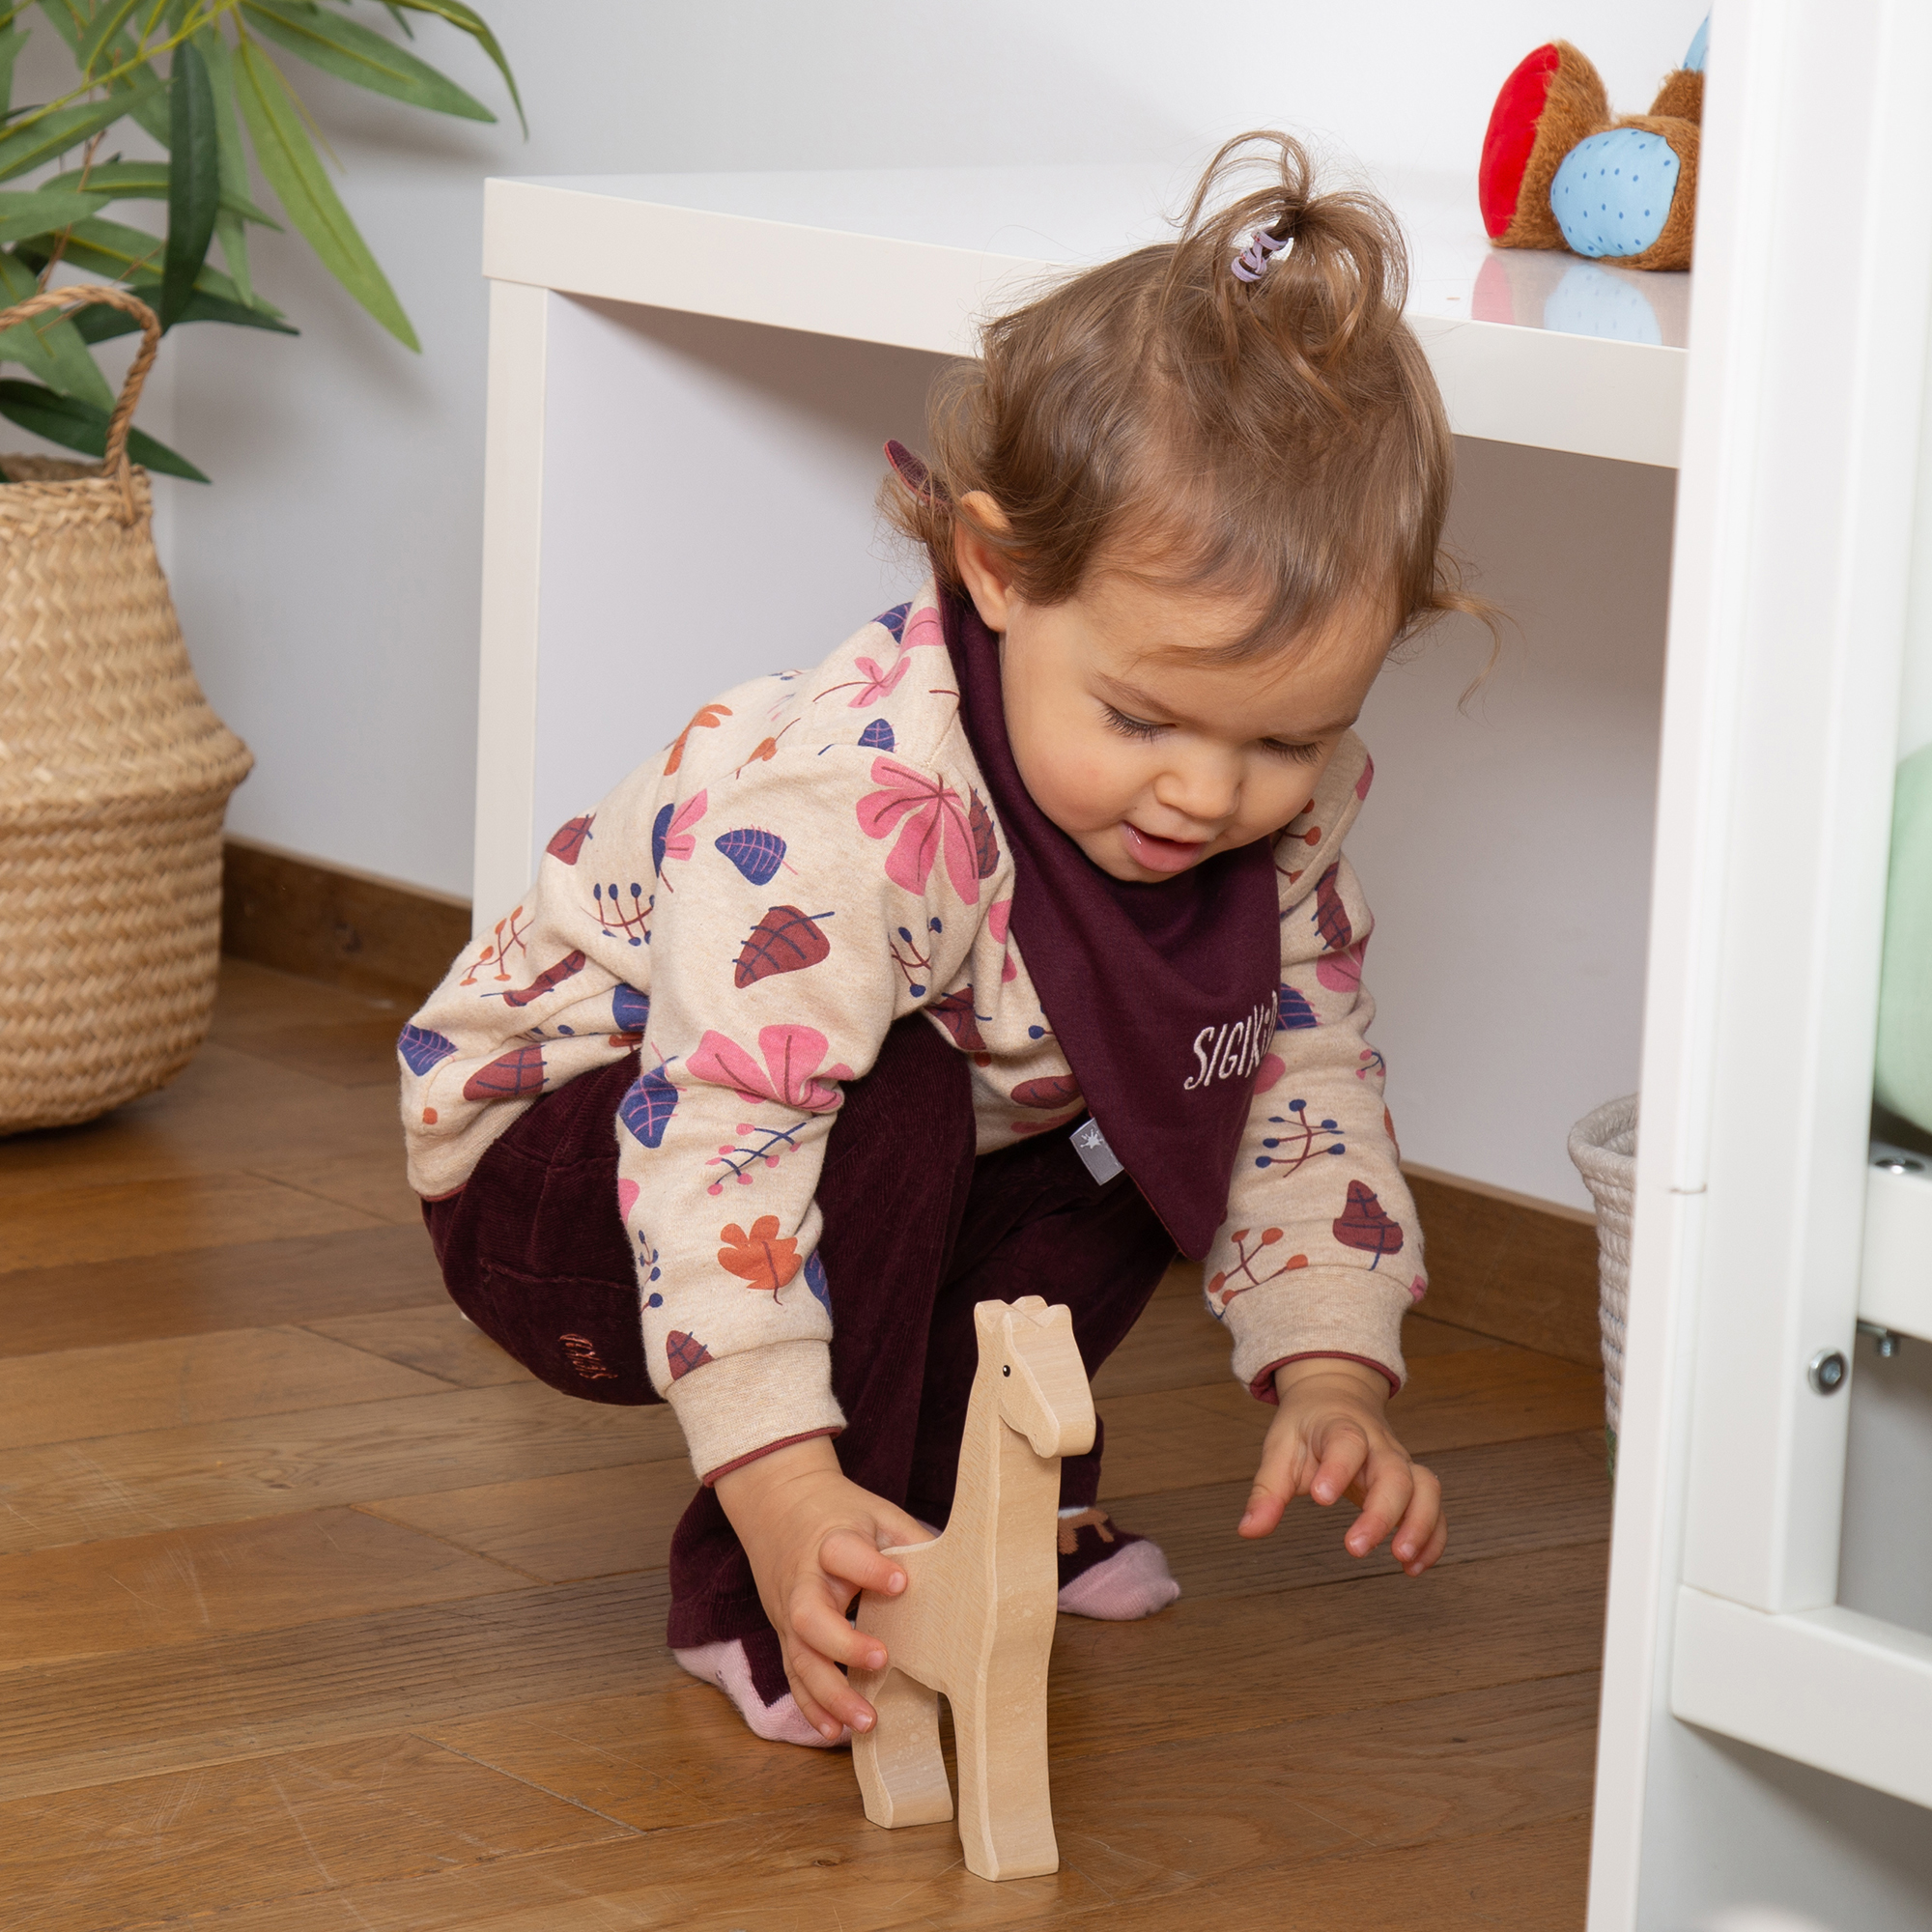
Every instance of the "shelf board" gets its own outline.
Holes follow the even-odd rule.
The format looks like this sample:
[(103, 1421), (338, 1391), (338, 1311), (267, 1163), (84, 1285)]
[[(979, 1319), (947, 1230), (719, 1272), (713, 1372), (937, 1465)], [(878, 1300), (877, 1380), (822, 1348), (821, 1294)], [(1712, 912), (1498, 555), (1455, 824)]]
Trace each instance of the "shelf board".
[[(679, 174), (491, 180), (486, 188), (484, 272), (491, 279), (947, 355), (973, 355), (976, 318), (1011, 300), (1045, 275), (1165, 238), (1189, 184), (1165, 167), (1109, 166)], [(1655, 465), (1675, 466), (1680, 434), (1690, 276), (1615, 270), (1564, 254), (1491, 249), (1477, 218), (1473, 181), (1450, 174), (1372, 177), (1401, 216), (1414, 248), (1409, 318), (1431, 357), (1454, 428), (1463, 435)]]

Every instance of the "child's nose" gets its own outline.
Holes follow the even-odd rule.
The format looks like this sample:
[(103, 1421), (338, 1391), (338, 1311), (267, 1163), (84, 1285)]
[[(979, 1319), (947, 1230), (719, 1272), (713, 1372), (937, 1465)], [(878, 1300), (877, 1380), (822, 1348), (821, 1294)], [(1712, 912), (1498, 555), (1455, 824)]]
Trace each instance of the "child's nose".
[(1204, 759), (1176, 766), (1156, 780), (1153, 790), (1156, 801), (1166, 808), (1202, 825), (1217, 824), (1233, 816), (1239, 797), (1238, 772), (1235, 764)]

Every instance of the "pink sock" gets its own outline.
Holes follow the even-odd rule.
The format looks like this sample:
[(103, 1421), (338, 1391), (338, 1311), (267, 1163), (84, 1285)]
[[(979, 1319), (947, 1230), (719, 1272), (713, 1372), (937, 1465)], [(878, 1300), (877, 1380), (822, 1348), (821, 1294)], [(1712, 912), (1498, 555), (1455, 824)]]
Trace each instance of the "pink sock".
[(1057, 1606), (1063, 1612), (1110, 1621), (1132, 1621), (1156, 1613), (1176, 1601), (1181, 1592), (1159, 1547), (1141, 1535), (1117, 1528), (1103, 1510), (1096, 1507), (1061, 1517), (1059, 1528), (1061, 1584)]
[[(769, 1740), (822, 1749), (836, 1747), (806, 1719), (789, 1690), (769, 1704), (759, 1694), (743, 1640), (735, 1639), (671, 1651), (676, 1662), (690, 1674), (724, 1690), (754, 1734)], [(838, 1745), (850, 1744), (849, 1728), (837, 1741)]]

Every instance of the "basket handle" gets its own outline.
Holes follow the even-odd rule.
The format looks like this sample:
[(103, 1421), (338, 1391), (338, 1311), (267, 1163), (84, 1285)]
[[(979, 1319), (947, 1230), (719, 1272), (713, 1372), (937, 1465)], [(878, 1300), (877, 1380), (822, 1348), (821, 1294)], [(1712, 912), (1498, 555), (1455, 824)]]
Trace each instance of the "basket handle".
[(67, 311), (98, 303), (112, 306), (132, 317), (141, 327), (144, 341), (128, 369), (106, 431), (102, 467), (103, 476), (119, 473), (131, 509), (131, 484), (127, 456), (127, 440), (141, 390), (157, 354), (161, 332), (156, 313), (138, 298), (123, 290), (105, 285), (75, 284), (43, 292), (0, 312), (0, 331), (43, 313)]

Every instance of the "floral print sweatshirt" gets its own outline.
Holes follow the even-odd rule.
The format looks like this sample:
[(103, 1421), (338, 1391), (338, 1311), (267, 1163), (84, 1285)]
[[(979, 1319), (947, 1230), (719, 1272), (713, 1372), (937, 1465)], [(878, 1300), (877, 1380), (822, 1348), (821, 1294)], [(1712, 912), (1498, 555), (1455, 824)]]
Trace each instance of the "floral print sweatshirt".
[[(399, 1039), (410, 1179), (427, 1199), (459, 1191), (486, 1149), (539, 1095), (637, 1048), (640, 1070), (616, 1115), (617, 1202), (638, 1264), (645, 1352), (655, 1386), (675, 1408), (698, 1473), (708, 1479), (777, 1443), (843, 1427), (831, 1383), (832, 1296), (820, 1259), (816, 1179), (845, 1081), (865, 1075), (893, 1023), (921, 1012), (971, 1060), (979, 1152), (1074, 1125), (1086, 1111), (1009, 927), (1013, 867), (963, 726), (933, 584), (868, 623), (811, 672), (784, 671), (738, 687), (701, 709), (671, 746), (551, 838), (530, 892), (466, 950)], [(1269, 1402), (1274, 1367), (1305, 1354), (1345, 1354), (1402, 1381), (1401, 1317), (1424, 1292), (1419, 1227), (1399, 1168), (1360, 965), (1372, 920), (1341, 845), (1373, 778), (1367, 752), (1351, 733), (1335, 753), (1307, 807), (1273, 841), (1280, 914), (1280, 981), (1270, 1020), (1193, 1044), (1201, 1066), (1253, 1080), (1247, 1125), (1206, 1271), (1206, 1305), (1230, 1332), (1235, 1376)]]

